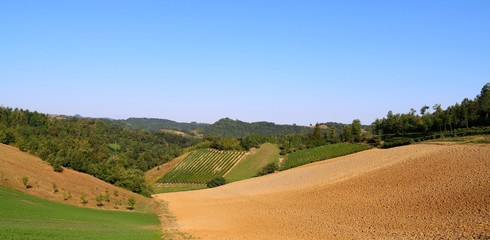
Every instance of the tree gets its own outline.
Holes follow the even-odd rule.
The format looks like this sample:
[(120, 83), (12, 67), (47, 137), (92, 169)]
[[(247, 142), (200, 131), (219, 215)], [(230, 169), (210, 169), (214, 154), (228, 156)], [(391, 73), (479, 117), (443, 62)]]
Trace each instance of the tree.
[(347, 125), (345, 125), (342, 129), (341, 133), (341, 137), (344, 142), (353, 142), (354, 138), (352, 133), (352, 129), (351, 126)]
[(353, 140), (355, 142), (361, 142), (362, 138), (361, 123), (359, 119), (354, 119), (351, 126), (352, 130), (352, 134)]
[(136, 202), (134, 198), (135, 197), (130, 197), (127, 202), (128, 204), (128, 208), (129, 210), (133, 210)]
[(225, 178), (221, 177), (218, 177), (214, 178), (207, 182), (207, 186), (208, 188), (212, 188), (226, 184), (226, 182)]
[(103, 195), (99, 193), (96, 197), (97, 206), (100, 207), (104, 206), (103, 205), (103, 201), (104, 201)]
[(85, 206), (88, 202), (87, 197), (85, 193), (83, 193), (80, 198), (81, 199), (81, 203)]
[(477, 98), (477, 100), (481, 114), (483, 124), (487, 124), (490, 123), (490, 118), (489, 120), (490, 114), (490, 83), (488, 83), (484, 85), (484, 86), (481, 90), (480, 94)]
[(23, 177), (22, 178), (22, 182), (26, 189), (31, 188), (32, 188), (32, 185), (29, 184), (29, 177), (25, 176)]

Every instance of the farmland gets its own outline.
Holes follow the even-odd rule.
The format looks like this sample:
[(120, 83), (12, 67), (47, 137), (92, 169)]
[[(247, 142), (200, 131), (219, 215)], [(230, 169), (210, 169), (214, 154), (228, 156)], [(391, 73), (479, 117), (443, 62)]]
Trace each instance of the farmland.
[(346, 155), (365, 150), (372, 148), (368, 145), (343, 143), (339, 143), (337, 144), (332, 144), (328, 145), (300, 151), (294, 152), (288, 155), (285, 159), (283, 164), (280, 168), (283, 170), (314, 162)]
[(263, 167), (269, 163), (273, 162), (278, 163), (280, 157), (279, 153), (279, 149), (276, 144), (267, 143), (261, 145), (259, 149), (254, 149), (251, 154), (245, 156), (243, 160), (238, 163), (225, 177), (227, 181), (232, 182), (247, 179), (256, 176), (258, 171), (260, 171)]
[(220, 151), (209, 149), (198, 149), (189, 154), (184, 160), (162, 178), (161, 178), (159, 182), (164, 183), (205, 183), (214, 178), (223, 176), (244, 156), (245, 152), (239, 151)]
[(25, 194), (15, 190), (10, 189), (0, 186), (0, 239), (111, 239), (160, 239), (159, 222), (158, 217), (154, 214), (148, 213), (99, 210), (74, 206), (50, 201)]
[(488, 239), (490, 235), (490, 199), (488, 195), (490, 184), (490, 146), (482, 144), (439, 144), (418, 144), (388, 149), (373, 149), (284, 171), (274, 174), (231, 183), (222, 187), (193, 192), (168, 193), (154, 196), (168, 202), (169, 210), (175, 214), (177, 224), (181, 224), (183, 230), (200, 239), (386, 239)]

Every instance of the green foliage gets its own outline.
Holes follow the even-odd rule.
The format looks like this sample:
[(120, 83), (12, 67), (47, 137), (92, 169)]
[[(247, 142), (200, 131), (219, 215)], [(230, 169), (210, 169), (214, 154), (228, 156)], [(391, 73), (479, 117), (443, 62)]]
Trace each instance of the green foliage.
[(129, 118), (126, 120), (121, 120), (126, 124), (133, 127), (145, 129), (155, 131), (163, 129), (173, 129), (190, 133), (194, 130), (198, 130), (203, 128), (210, 125), (209, 124), (192, 122), (190, 123), (181, 123), (170, 120), (165, 119), (145, 118)]
[(85, 206), (88, 202), (86, 194), (85, 193), (81, 195), (80, 200), (81, 198), (81, 203)]
[(104, 199), (103, 195), (99, 193), (96, 197), (96, 200), (95, 198), (98, 207), (102, 207), (104, 205), (103, 203)]
[(100, 119), (78, 118), (61, 116), (51, 117), (45, 114), (25, 110), (0, 107), (0, 141), (17, 147), (22, 150), (35, 154), (51, 164), (55, 171), (62, 171), (63, 167), (68, 167), (78, 171), (90, 174), (105, 181), (148, 196), (151, 192), (149, 186), (145, 186), (144, 172), (152, 168), (178, 156), (182, 153), (182, 149), (195, 144), (198, 140), (191, 138), (160, 132), (153, 132), (127, 127), (123, 122)]
[(110, 211), (79, 207), (66, 204), (48, 201), (43, 199), (24, 194), (18, 191), (0, 187), (0, 239), (39, 239), (62, 240), (66, 239), (77, 240), (95, 239), (104, 240), (111, 240), (116, 239), (121, 240), (144, 239), (161, 239), (161, 236), (158, 217), (153, 213), (128, 212), (124, 211)]
[(221, 177), (217, 177), (215, 178), (214, 178), (207, 182), (206, 184), (208, 188), (212, 188), (220, 186), (226, 184), (226, 182), (225, 178)]
[(213, 141), (211, 145), (212, 148), (219, 150), (234, 150), (238, 151), (243, 150), (239, 140), (235, 138), (229, 137), (222, 137), (224, 138), (219, 138)]
[(130, 210), (134, 210), (134, 208), (136, 201), (133, 197), (130, 197), (127, 202), (128, 206), (127, 208)]
[(398, 137), (399, 138), (394, 138), (389, 141), (385, 141), (382, 145), (382, 148), (390, 148), (399, 146), (408, 145), (414, 143), (414, 140), (410, 138), (406, 138)]
[(68, 192), (64, 192), (63, 195), (63, 199), (66, 201), (72, 198), (71, 192), (70, 191)]
[(284, 135), (289, 134), (296, 134), (308, 132), (311, 130), (307, 127), (300, 126), (294, 125), (279, 125), (274, 123), (268, 122), (259, 122), (249, 123), (237, 120), (233, 120), (229, 118), (224, 118), (204, 128), (203, 132), (205, 137), (213, 136), (224, 137), (243, 138), (249, 135), (256, 134), (264, 136)]
[(29, 177), (25, 176), (21, 178), (22, 182), (26, 189), (31, 188), (32, 188), (32, 185), (29, 184)]
[(375, 134), (400, 136), (405, 137), (415, 133), (421, 136), (429, 136), (437, 132), (448, 131), (454, 132), (457, 129), (476, 127), (481, 127), (490, 126), (490, 83), (487, 83), (482, 89), (479, 95), (473, 100), (465, 99), (460, 103), (458, 103), (443, 110), (440, 104), (437, 104), (432, 107), (433, 112), (429, 114), (428, 110), (431, 109), (427, 106), (423, 106), (420, 111), (420, 115), (416, 114), (416, 111), (412, 109), (409, 113), (403, 114), (395, 114), (391, 111), (388, 112), (387, 116), (381, 119), (377, 119), (373, 124)]
[(56, 172), (61, 172), (63, 171), (63, 167), (59, 163), (55, 162), (52, 166), (53, 166), (53, 170)]
[(366, 150), (371, 148), (371, 146), (362, 144), (337, 143), (339, 144), (332, 144), (324, 146), (309, 149), (295, 152), (288, 155), (285, 159), (283, 164), (280, 168), (283, 170), (314, 162), (328, 159), (350, 154), (361, 151)]
[(263, 167), (257, 174), (257, 176), (267, 175), (268, 174), (273, 173), (279, 169), (278, 163), (272, 162)]
[(224, 178), (229, 182), (241, 180), (251, 178), (257, 175), (257, 172), (261, 170), (264, 166), (270, 163), (278, 163), (280, 157), (279, 153), (280, 151), (277, 144), (266, 143), (259, 146), (261, 147), (247, 155), (234, 167), (230, 171)]
[(199, 149), (192, 152), (179, 164), (162, 178), (158, 182), (165, 183), (199, 183), (203, 184), (216, 177), (221, 177), (244, 155), (244, 151), (221, 151), (209, 149)]

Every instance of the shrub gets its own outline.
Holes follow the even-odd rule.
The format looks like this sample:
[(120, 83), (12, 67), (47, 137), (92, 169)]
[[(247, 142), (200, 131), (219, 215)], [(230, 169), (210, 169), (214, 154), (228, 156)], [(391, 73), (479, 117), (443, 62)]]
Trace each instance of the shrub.
[(217, 177), (215, 178), (214, 178), (207, 182), (207, 187), (210, 188), (216, 187), (219, 186), (226, 184), (226, 182), (225, 178), (221, 177)]
[(29, 184), (29, 178), (27, 176), (23, 176), (25, 177), (22, 177), (22, 182), (26, 189), (32, 188), (32, 185)]
[(130, 197), (127, 202), (128, 203), (128, 207), (126, 207), (130, 210), (133, 210), (136, 202), (134, 198), (132, 197)]
[(96, 200), (97, 204), (98, 207), (102, 207), (103, 205), (103, 201), (104, 199), (102, 194), (100, 194), (96, 196)]
[(81, 197), (81, 201), (84, 206), (88, 203), (88, 201), (86, 195), (87, 194), (82, 194)]
[(118, 190), (114, 190), (114, 193), (113, 193), (115, 197), (118, 197), (119, 195)]
[(56, 172), (63, 172), (63, 168), (59, 163), (55, 163), (51, 166), (53, 166), (53, 170)]
[(57, 186), (56, 183), (53, 182), (52, 185), (53, 192), (56, 193), (59, 191)]
[(266, 174), (274, 173), (277, 169), (278, 171), (279, 167), (278, 164), (273, 162), (274, 163), (270, 163), (263, 167), (257, 174), (257, 176), (268, 175)]
[(65, 193), (67, 192), (63, 193), (63, 197), (65, 201), (71, 199), (72, 195), (71, 196), (71, 192)]
[(382, 148), (390, 148), (399, 146), (408, 145), (414, 143), (414, 140), (410, 138), (394, 138), (389, 141), (384, 142), (382, 146)]
[(103, 195), (104, 201), (109, 202), (110, 202), (110, 195), (108, 190), (106, 190), (104, 197)]

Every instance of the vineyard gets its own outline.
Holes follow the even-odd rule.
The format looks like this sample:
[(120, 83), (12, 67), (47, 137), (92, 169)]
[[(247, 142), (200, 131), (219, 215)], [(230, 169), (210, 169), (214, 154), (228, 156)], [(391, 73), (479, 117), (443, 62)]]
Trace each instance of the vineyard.
[(282, 166), (281, 165), (281, 170), (283, 170), (314, 162), (318, 161), (337, 157), (350, 154), (372, 148), (368, 145), (359, 144), (339, 143), (337, 144), (332, 144), (324, 146), (303, 150), (291, 153), (286, 157)]
[(162, 183), (205, 183), (216, 177), (222, 177), (226, 173), (244, 156), (245, 152), (239, 151), (221, 151), (210, 149), (198, 149), (189, 154), (181, 163), (159, 180)]

